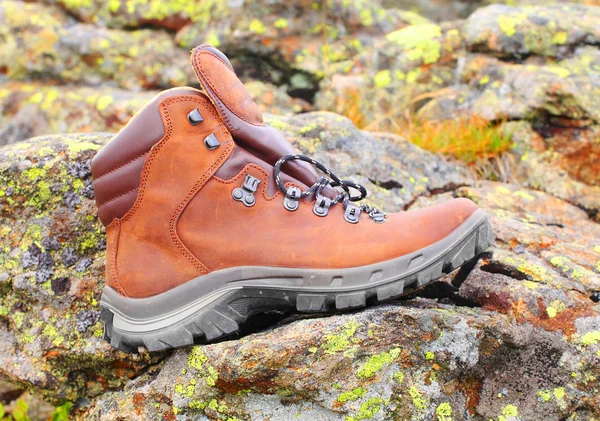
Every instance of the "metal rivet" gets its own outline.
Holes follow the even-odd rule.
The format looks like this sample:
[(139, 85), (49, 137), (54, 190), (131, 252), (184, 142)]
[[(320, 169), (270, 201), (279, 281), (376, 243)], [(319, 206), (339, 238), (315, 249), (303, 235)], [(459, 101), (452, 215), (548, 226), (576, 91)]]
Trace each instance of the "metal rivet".
[(328, 198), (323, 196), (318, 196), (316, 199), (315, 204), (313, 208), (313, 212), (318, 216), (325, 217), (328, 213), (329, 209), (331, 205), (331, 199)]
[(348, 222), (354, 224), (358, 223), (359, 221), (359, 217), (361, 213), (361, 209), (357, 206), (352, 204), (348, 204), (345, 210), (344, 215), (344, 219)]
[(212, 150), (216, 149), (220, 144), (220, 143), (216, 137), (215, 134), (211, 134), (204, 139), (204, 145), (208, 148), (206, 149)]
[(301, 190), (294, 186), (290, 186), (287, 190), (286, 195), (284, 201), (284, 208), (290, 211), (294, 211), (298, 209), (299, 205), (299, 201), (301, 196)]
[(242, 187), (235, 188), (232, 192), (232, 197), (237, 201), (241, 201), (245, 206), (250, 207), (254, 205), (256, 201), (254, 194), (260, 182), (260, 180), (256, 178), (249, 174), (247, 174)]
[(203, 118), (198, 109), (196, 108), (189, 113), (187, 117), (190, 124), (195, 125), (193, 126), (200, 124), (203, 120)]

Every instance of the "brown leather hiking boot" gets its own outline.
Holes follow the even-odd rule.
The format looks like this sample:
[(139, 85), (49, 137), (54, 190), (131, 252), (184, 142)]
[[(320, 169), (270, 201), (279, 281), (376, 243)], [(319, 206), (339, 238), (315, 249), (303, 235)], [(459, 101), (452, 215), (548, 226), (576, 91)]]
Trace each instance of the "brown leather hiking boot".
[[(128, 351), (144, 347), (152, 351), (218, 339), (234, 333), (248, 317), (262, 311), (294, 309), (303, 313), (356, 308), (394, 298), (452, 271), (487, 248), (494, 240), (486, 214), (468, 199), (455, 199), (426, 209), (389, 214), (353, 203), (367, 195), (362, 186), (339, 178), (316, 161), (298, 154), (279, 132), (263, 123), (261, 114), (222, 53), (208, 45), (194, 49), (191, 60), (206, 94), (191, 88), (178, 88), (163, 92), (146, 105), (93, 159), (92, 169), (99, 216), (107, 230), (106, 284), (101, 301), (105, 335), (115, 347)], [(318, 168), (325, 175), (319, 178), (311, 166)]]

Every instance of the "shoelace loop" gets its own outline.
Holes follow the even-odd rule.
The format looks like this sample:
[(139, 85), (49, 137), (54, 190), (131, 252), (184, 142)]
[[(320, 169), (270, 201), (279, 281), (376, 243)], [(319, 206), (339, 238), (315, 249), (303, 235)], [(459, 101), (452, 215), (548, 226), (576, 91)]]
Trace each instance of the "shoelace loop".
[[(350, 206), (355, 206), (349, 203), (359, 201), (367, 197), (368, 192), (364, 186), (351, 180), (344, 180), (339, 178), (326, 166), (310, 157), (298, 154), (283, 155), (274, 165), (274, 176), (279, 189), (286, 195), (286, 198), (291, 198), (297, 201), (313, 194), (317, 203), (316, 208), (324, 206), (328, 209), (330, 205), (341, 203), (345, 210)], [(299, 197), (297, 194), (299, 189), (295, 187), (287, 188), (283, 182), (280, 175), (282, 165), (291, 160), (298, 160), (306, 162), (316, 167), (328, 177), (321, 176), (307, 191), (300, 191)], [(368, 214), (370, 218), (377, 222), (384, 222), (386, 214), (376, 208), (363, 203), (358, 209)], [(334, 199), (326, 198), (320, 194), (327, 186), (334, 187), (338, 187), (343, 190), (337, 194)], [(358, 195), (352, 196), (350, 192), (350, 188), (359, 191)], [(358, 214), (355, 219), (349, 220), (345, 215), (345, 219), (353, 223), (358, 222)], [(286, 206), (290, 210), (296, 210), (290, 208)]]

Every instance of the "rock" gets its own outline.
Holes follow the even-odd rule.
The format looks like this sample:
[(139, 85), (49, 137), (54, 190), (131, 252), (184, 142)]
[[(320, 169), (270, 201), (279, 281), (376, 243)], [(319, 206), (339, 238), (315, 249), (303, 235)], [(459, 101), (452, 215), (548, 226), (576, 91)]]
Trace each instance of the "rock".
[(116, 132), (125, 125), (132, 115), (156, 94), (156, 92), (135, 92), (112, 88), (97, 88), (70, 86), (53, 86), (30, 83), (9, 82), (0, 85), (0, 107), (2, 114), (0, 121), (0, 145), (11, 143), (43, 134), (49, 134), (61, 132), (86, 132), (103, 131)]
[[(307, 2), (273, 2), (261, 0), (242, 2), (216, 2), (209, 15), (203, 15), (180, 30), (176, 38), (180, 46), (188, 49), (202, 43), (209, 43), (221, 49), (231, 57), (244, 57), (246, 67), (260, 67), (267, 63), (271, 68), (260, 80), (275, 80), (276, 84), (286, 83), (300, 96), (310, 98), (316, 89), (317, 81), (335, 68), (347, 66), (349, 62), (357, 53), (374, 45), (377, 39), (387, 33), (411, 23), (426, 22), (423, 18), (411, 12), (382, 8), (377, 0), (366, 2), (349, 2), (342, 0), (334, 0), (319, 4)], [(244, 74), (244, 69), (236, 65), (238, 73)]]
[(52, 79), (89, 85), (106, 85), (136, 90), (186, 85), (195, 79), (189, 64), (189, 54), (176, 46), (171, 36), (167, 32), (145, 29), (130, 31), (103, 28), (88, 24), (79, 23), (56, 7), (6, 0), (0, 6), (0, 41), (3, 45), (0, 55), (0, 67), (10, 80)]
[(354, 65), (323, 80), (316, 101), (317, 108), (330, 110), (346, 115), (350, 115), (364, 127), (374, 130), (388, 130), (405, 117), (407, 109), (418, 108), (430, 98), (426, 94), (440, 90), (455, 83), (459, 58), (465, 54), (463, 41), (459, 24), (443, 24), (421, 23), (390, 32), (377, 47), (364, 52), (354, 61)]
[(184, 2), (176, 0), (169, 0), (157, 2), (143, 1), (132, 3), (120, 0), (105, 1), (101, 0), (76, 1), (66, 0), (50, 0), (46, 3), (55, 4), (72, 14), (82, 21), (108, 27), (125, 29), (147, 26), (156, 26), (174, 30), (178, 30), (186, 24), (193, 21), (209, 20), (212, 7), (218, 6), (218, 2)]
[(312, 105), (306, 101), (299, 98), (291, 98), (286, 91), (286, 87), (282, 86), (278, 87), (274, 85), (254, 80), (251, 80), (244, 83), (250, 95), (263, 112), (276, 115), (294, 114), (313, 110)]
[(15, 409), (17, 413), (22, 408), (27, 407), (26, 413), (30, 421), (41, 421), (48, 420), (54, 411), (53, 407), (39, 398), (26, 391), (17, 388), (11, 384), (0, 380), (0, 403), (3, 407), (3, 414), (12, 415), (13, 417), (7, 419), (10, 420), (13, 418), (18, 419), (18, 414), (15, 414)]
[[(82, 87), (71, 85), (54, 86), (37, 82), (8, 82), (0, 85), (0, 109), (2, 113), (0, 120), (0, 145), (7, 144), (44, 134), (82, 132), (116, 132), (122, 128), (135, 112), (159, 92), (157, 91), (145, 91), (139, 92), (107, 87)], [(302, 100), (290, 98), (283, 88), (256, 81), (251, 81), (246, 84), (250, 94), (264, 111), (276, 114), (285, 114), (311, 110), (311, 105)]]
[(340, 177), (354, 179), (365, 186), (369, 192), (367, 201), (379, 208), (391, 211), (397, 211), (407, 206), (419, 196), (451, 190), (463, 185), (470, 184), (471, 179), (466, 170), (458, 165), (451, 165), (442, 158), (417, 147), (398, 136), (382, 133), (372, 133), (358, 130), (349, 119), (330, 113), (316, 112), (293, 116), (268, 118), (267, 123), (283, 132), (289, 140), (303, 153), (313, 157), (332, 169)]
[(598, 168), (599, 151), (597, 139), (600, 132), (600, 50), (597, 45), (600, 6), (570, 5), (523, 6), (515, 7), (496, 5), (480, 9), (465, 21), (440, 24), (424, 23), (403, 28), (388, 34), (382, 44), (359, 55), (345, 71), (326, 76), (316, 97), (316, 108), (330, 110), (350, 117), (359, 127), (371, 130), (397, 131), (396, 127), (406, 123), (407, 117), (423, 121), (463, 118), (467, 120), (474, 118), (505, 124), (513, 138), (514, 169), (509, 178), (523, 182), (527, 186), (549, 192), (582, 208), (592, 217), (597, 219), (600, 207)]
[(89, 190), (89, 159), (111, 136), (107, 134), (56, 135), (37, 138), (0, 148), (0, 238), (4, 248), (0, 260), (0, 341), (1, 375), (53, 403), (78, 402), (70, 415), (85, 420), (140, 419), (364, 419), (499, 418), (535, 419), (542, 412), (547, 420), (588, 419), (599, 416), (600, 308), (596, 302), (600, 289), (600, 227), (580, 209), (545, 193), (491, 181), (472, 185), (455, 166), (394, 136), (359, 131), (346, 118), (323, 112), (289, 116), (271, 116), (267, 120), (282, 131), (296, 146), (332, 167), (342, 176), (386, 185), (386, 193), (375, 191), (374, 198), (385, 202), (386, 208), (417, 207), (454, 196), (469, 197), (489, 212), (497, 240), (494, 253), (423, 291), (422, 296), (350, 314), (316, 318), (296, 316), (277, 323), (282, 316), (259, 316), (244, 332), (265, 331), (213, 345), (189, 347), (170, 354), (123, 354), (103, 341), (97, 306), (103, 283), (105, 239)]
[(93, 403), (86, 416), (89, 420), (107, 420), (122, 417), (133, 420), (152, 419), (276, 419), (280, 420), (441, 419), (456, 419), (534, 419), (542, 412), (549, 421), (569, 416), (598, 416), (597, 380), (588, 380), (597, 376), (598, 343), (594, 340), (600, 321), (598, 316), (581, 318), (569, 341), (560, 334), (526, 323), (520, 323), (505, 315), (480, 309), (437, 304), (427, 300), (418, 300), (403, 305), (390, 305), (346, 315), (296, 321), (264, 333), (255, 334), (241, 340), (177, 351), (161, 368), (130, 382), (123, 392), (108, 393)]
[(600, 18), (600, 8), (573, 4), (559, 4), (543, 5), (545, 6), (518, 7), (503, 5), (494, 5), (478, 10), (469, 17), (464, 28), (464, 35), (471, 50), (488, 52), (503, 56), (519, 57), (533, 55), (552, 57), (568, 56), (575, 46), (599, 44), (600, 38), (600, 28), (597, 23)]
[[(126, 380), (139, 374), (149, 365), (159, 360), (161, 355), (128, 355), (115, 350), (102, 340), (102, 327), (98, 319), (98, 302), (103, 284), (105, 241), (103, 230), (96, 217), (96, 208), (88, 189), (92, 187), (89, 161), (102, 144), (111, 137), (107, 134), (67, 135), (41, 137), (0, 149), (0, 243), (2, 247), (0, 258), (0, 374), (12, 382), (28, 389), (54, 404), (96, 396), (108, 390), (120, 387)], [(68, 197), (77, 197), (74, 207), (70, 207)], [(88, 264), (74, 264), (88, 258)]]
[(598, 167), (597, 163), (599, 158), (598, 143), (595, 139), (599, 136), (599, 126), (584, 128), (575, 128), (551, 126), (541, 127), (552, 129), (543, 135), (534, 130), (531, 124), (526, 122), (507, 123), (507, 130), (511, 131), (515, 144), (513, 151), (519, 158), (519, 169), (521, 178), (527, 186), (550, 193), (554, 196), (572, 203), (587, 212), (589, 216), (596, 219), (600, 218), (600, 189), (598, 177)]

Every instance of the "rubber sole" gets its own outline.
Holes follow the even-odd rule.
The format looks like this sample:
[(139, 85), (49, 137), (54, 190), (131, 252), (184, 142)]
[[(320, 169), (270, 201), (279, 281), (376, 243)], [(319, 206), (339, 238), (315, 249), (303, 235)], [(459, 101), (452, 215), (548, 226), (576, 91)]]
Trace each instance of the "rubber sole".
[(450, 235), (439, 242), (413, 253), (391, 260), (357, 268), (320, 270), (255, 267), (234, 268), (210, 273), (157, 296), (141, 299), (125, 298), (110, 287), (105, 287), (100, 304), (105, 338), (115, 347), (126, 352), (134, 352), (144, 348), (150, 351), (157, 351), (200, 343), (212, 342), (237, 333), (241, 324), (254, 314), (275, 310), (314, 313), (361, 308), (406, 295), (441, 277), (443, 273), (450, 273), (475, 257), (493, 244), (494, 239), (490, 223), (485, 213), (479, 209)]

